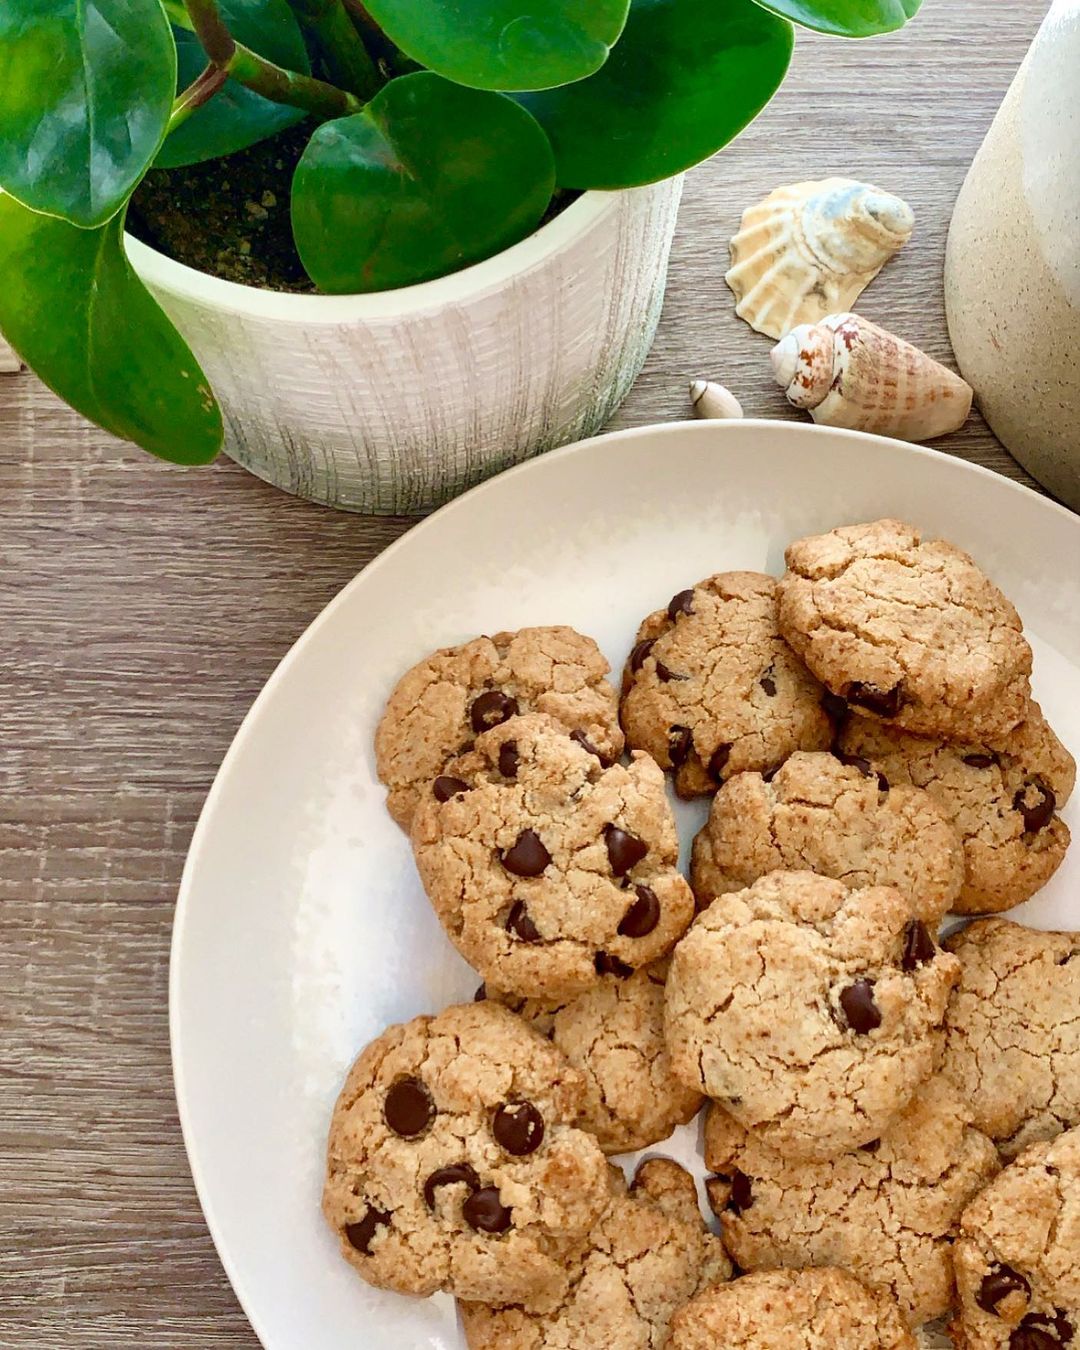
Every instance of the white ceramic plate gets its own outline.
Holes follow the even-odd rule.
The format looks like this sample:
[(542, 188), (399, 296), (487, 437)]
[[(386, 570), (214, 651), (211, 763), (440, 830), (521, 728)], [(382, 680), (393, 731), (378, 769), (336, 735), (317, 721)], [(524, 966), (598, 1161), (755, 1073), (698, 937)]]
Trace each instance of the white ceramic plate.
[[(450, 1299), (412, 1300), (370, 1289), (343, 1263), (318, 1211), (326, 1123), (341, 1079), (354, 1054), (387, 1024), (471, 996), (477, 981), (445, 939), (421, 892), (404, 837), (388, 818), (374, 772), (372, 738), (383, 701), (401, 672), (431, 649), (484, 632), (562, 621), (596, 637), (617, 671), (641, 617), (685, 586), (714, 571), (743, 568), (781, 572), (784, 546), (798, 535), (884, 515), (901, 516), (970, 550), (1019, 607), (1035, 649), (1035, 691), (1065, 742), (1080, 753), (1080, 519), (1023, 488), (954, 458), (876, 438), (791, 424), (713, 422), (640, 429), (591, 440), (533, 461), (474, 490), (417, 527), (366, 569), (316, 620), (270, 680), (239, 732), (208, 798), (185, 869), (176, 916), (170, 980), (174, 1073), (186, 1144), (205, 1215), (235, 1290), (267, 1350), (453, 1348), (463, 1345)], [(1075, 849), (1055, 880), (1017, 916), (1037, 927), (1080, 926), (1080, 849)], [(659, 1149), (701, 1168), (693, 1126)], [(680, 806), (685, 843), (704, 811)], [(1065, 815), (1080, 829), (1075, 801)]]

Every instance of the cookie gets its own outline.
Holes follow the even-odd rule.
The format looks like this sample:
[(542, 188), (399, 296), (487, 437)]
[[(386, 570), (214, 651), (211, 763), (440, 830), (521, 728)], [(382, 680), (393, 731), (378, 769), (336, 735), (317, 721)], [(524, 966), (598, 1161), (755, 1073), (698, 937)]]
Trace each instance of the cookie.
[(587, 1096), (579, 1121), (609, 1154), (637, 1151), (667, 1138), (676, 1126), (687, 1123), (696, 1115), (704, 1100), (699, 1092), (681, 1083), (673, 1074), (663, 1032), (665, 962), (623, 977), (607, 976), (591, 989), (563, 1003), (525, 1000), (490, 990), (487, 995), (505, 1003), (548, 1038), (585, 1077)]
[(612, 1199), (608, 1163), (593, 1138), (573, 1125), (586, 1097), (583, 1079), (552, 1044), (507, 1010), (489, 1002), (459, 1006), (388, 1029), (361, 1053), (348, 1075), (332, 1117), (323, 1208), (347, 1260), (370, 1283), (402, 1293), (426, 1295), (443, 1290), (468, 1298), (553, 1306), (566, 1296), (568, 1254)]
[(647, 1350), (664, 1346), (670, 1315), (701, 1288), (729, 1277), (732, 1270), (719, 1239), (710, 1234), (703, 1221), (693, 1180), (681, 1167), (663, 1158), (642, 1163), (628, 1192), (619, 1172), (616, 1179), (617, 1197), (589, 1236), (585, 1249), (575, 1259), (567, 1293), (559, 1304), (541, 1315), (515, 1307), (491, 1307), (475, 1303), (459, 1304), (469, 1350)]
[(674, 596), (666, 609), (651, 614), (640, 626), (624, 672), (621, 718), (629, 746), (647, 751), (665, 768), (673, 771), (677, 792), (688, 798), (713, 792), (724, 779), (744, 770), (768, 771), (797, 749), (826, 749), (831, 739), (830, 722), (820, 703), (824, 692), (778, 634), (775, 579), (756, 572), (732, 572), (715, 575)]
[(960, 1307), (951, 1331), (960, 1350), (1056, 1350), (1065, 1345), (1080, 1345), (1080, 1130), (1073, 1130), (1048, 1143), (1037, 1144), (1024, 1151), (964, 1211), (954, 1252)]
[(798, 1270), (759, 1271), (700, 1293), (674, 1317), (666, 1350), (789, 1350), (917, 1350), (917, 1346), (893, 1297), (884, 1290), (870, 1288), (846, 1271), (829, 1267)]
[(535, 712), (547, 714), (596, 750), (605, 760), (617, 760), (623, 748), (615, 691), (605, 678), (610, 668), (593, 640), (563, 626), (529, 628), (478, 638), (459, 646), (440, 649), (405, 673), (391, 695), (376, 734), (376, 768), (387, 789), (387, 807), (396, 821), (408, 830), (417, 800), (450, 759), (470, 747), (476, 736), (514, 715)]
[(828, 1158), (874, 1139), (897, 1118), (935, 1067), (942, 1043), (941, 1025), (949, 993), (960, 972), (956, 958), (940, 950), (899, 892), (889, 887), (847, 888), (843, 883), (806, 872), (771, 872), (743, 891), (717, 897), (675, 948), (666, 989), (666, 1031), (673, 1070), (681, 1080), (723, 1104), (745, 1127), (755, 1129), (762, 1140), (793, 1158)]
[(874, 772), (865, 758), (845, 755), (844, 762), (830, 754), (797, 752), (769, 778), (756, 773), (741, 773), (724, 784), (713, 799), (709, 819), (693, 843), (691, 882), (700, 907), (719, 895), (741, 889), (775, 870), (809, 870), (855, 886), (892, 885), (908, 899), (916, 916), (935, 931), (959, 892), (963, 877), (963, 854), (957, 830), (927, 793)]
[(750, 1271), (788, 1266), (841, 1266), (867, 1282), (889, 1288), (913, 1327), (942, 1315), (951, 1307), (954, 1286), (951, 1247), (962, 1210), (1000, 1169), (993, 1143), (970, 1125), (970, 1115), (939, 1077), (930, 1080), (903, 1116), (876, 1143), (829, 1161), (809, 1163), (780, 1154), (717, 1107), (710, 1108), (705, 1131), (705, 1164), (718, 1175), (707, 1183), (710, 1201), (721, 1222), (725, 1245), (737, 1265)]
[(511, 994), (549, 999), (581, 993), (608, 974), (625, 975), (664, 956), (692, 920), (694, 897), (677, 868), (678, 840), (661, 770), (647, 755), (635, 754), (629, 764), (608, 766), (548, 718), (535, 715), (514, 719), (478, 737), (474, 751), (451, 762), (426, 793), (414, 816), (412, 840), (419, 873), (435, 910), (454, 944), (486, 982)]
[(1076, 763), (1048, 725), (1037, 703), (1029, 703), (1024, 719), (1003, 738), (965, 743), (929, 741), (862, 718), (850, 718), (839, 734), (841, 750), (868, 761), (894, 784), (914, 784), (932, 795), (962, 836), (964, 855), (964, 881), (954, 906), (958, 913), (992, 913), (1011, 908), (1031, 897), (1051, 878), (1063, 860), (1071, 838), (1068, 827), (1055, 812), (1066, 804), (1075, 784)]
[(924, 539), (919, 530), (898, 520), (843, 527), (794, 542), (786, 551), (787, 572), (779, 584), (779, 630), (815, 675), (859, 715), (877, 718), (921, 735), (963, 740), (1005, 734), (1022, 719), (1028, 698), (1032, 656), (1015, 609), (966, 553), (943, 541)]
[(945, 1020), (946, 1046), (942, 1069), (971, 1107), (976, 1125), (997, 1142), (1003, 1156), (1012, 1157), (1026, 1147), (1080, 1123), (1080, 933), (1054, 933), (1031, 930), (1001, 918), (980, 919), (948, 939), (946, 946), (961, 959), (961, 980), (951, 999)]

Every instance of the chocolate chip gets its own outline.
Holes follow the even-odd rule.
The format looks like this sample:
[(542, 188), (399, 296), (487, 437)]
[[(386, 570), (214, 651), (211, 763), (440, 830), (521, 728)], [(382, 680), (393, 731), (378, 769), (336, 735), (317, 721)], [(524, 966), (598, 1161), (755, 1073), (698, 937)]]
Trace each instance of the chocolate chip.
[(860, 1147), (860, 1150), (871, 1154), (875, 1154), (879, 1151), (881, 1144), (881, 1139), (872, 1139)]
[[(1014, 795), (1013, 807), (1023, 816), (1025, 833), (1035, 833), (1044, 828), (1052, 820), (1056, 806), (1056, 796), (1039, 778), (1029, 782)], [(1033, 805), (1030, 800), (1033, 792), (1037, 798)]]
[(930, 933), (924, 924), (917, 920), (911, 920), (905, 930), (905, 939), (901, 965), (904, 972), (910, 972), (934, 959), (937, 953), (937, 947)]
[(830, 691), (826, 691), (821, 700), (821, 705), (826, 714), (835, 725), (843, 724), (848, 715), (848, 706), (846, 700)]
[(998, 1304), (1012, 1294), (1022, 1294), (1026, 1300), (1030, 1295), (1030, 1285), (1025, 1277), (1006, 1264), (999, 1264), (984, 1277), (975, 1298), (977, 1305), (992, 1316), (997, 1313)]
[(874, 769), (869, 760), (861, 756), (846, 753), (837, 748), (833, 752), (835, 757), (845, 766), (855, 767), (864, 778), (876, 777), (880, 791), (887, 793), (890, 789), (890, 784), (885, 774)]
[(634, 938), (644, 937), (654, 931), (660, 918), (661, 910), (658, 898), (650, 888), (642, 885), (635, 886), (636, 898), (625, 914), (617, 929), (618, 935)]
[(720, 784), (723, 780), (723, 774), (728, 762), (732, 748), (730, 742), (718, 746), (709, 759), (707, 770), (709, 777), (715, 782)]
[(682, 591), (673, 596), (667, 608), (668, 619), (674, 623), (680, 614), (689, 616), (693, 614), (692, 602), (694, 597), (694, 589), (690, 588)]
[(501, 775), (506, 778), (516, 778), (519, 764), (519, 753), (516, 741), (510, 740), (503, 743), (500, 747), (498, 757), (498, 768)]
[(434, 1209), (435, 1193), (438, 1187), (464, 1183), (471, 1191), (476, 1191), (480, 1184), (476, 1171), (467, 1163), (458, 1163), (439, 1168), (429, 1175), (423, 1186), (423, 1193), (428, 1209)]
[(972, 753), (962, 757), (963, 763), (971, 767), (982, 769), (993, 767), (999, 765), (999, 760), (996, 754), (992, 753)]
[(481, 1002), (487, 999), (486, 983), (481, 983), (476, 990), (473, 997), (473, 1002)]
[(520, 833), (515, 843), (500, 855), (502, 864), (511, 874), (526, 878), (539, 876), (551, 862), (551, 855), (536, 832), (529, 828)]
[(1068, 1317), (1062, 1311), (1051, 1314), (1029, 1313), (1012, 1332), (1009, 1343), (1010, 1350), (1057, 1350), (1073, 1342), (1074, 1328)]
[(609, 861), (613, 874), (617, 877), (623, 877), (648, 854), (648, 846), (643, 840), (609, 822), (604, 828), (604, 836)]
[(471, 790), (471, 785), (457, 778), (451, 776), (441, 775), (434, 780), (433, 787), (433, 794), (438, 802), (444, 803), (457, 795)]
[(479, 695), (470, 706), (470, 722), (474, 731), (478, 734), (499, 725), (518, 714), (519, 708), (517, 701), (512, 697), (498, 690), (489, 690)]
[(631, 672), (635, 673), (639, 671), (655, 644), (655, 639), (647, 639), (637, 643), (630, 652), (629, 663)]
[(633, 968), (612, 954), (605, 952), (598, 952), (594, 959), (594, 966), (597, 974), (602, 976), (610, 974), (622, 979), (629, 978), (633, 973)]
[(613, 762), (609, 757), (605, 756), (598, 750), (581, 730), (575, 730), (570, 733), (570, 739), (574, 741), (589, 754), (597, 758), (603, 768), (610, 767)]
[(861, 978), (841, 991), (839, 1001), (847, 1023), (852, 1030), (859, 1034), (866, 1034), (881, 1025), (882, 1017), (873, 997), (874, 982)]
[(370, 1245), (378, 1228), (388, 1226), (391, 1220), (391, 1212), (369, 1208), (363, 1218), (357, 1222), (347, 1224), (344, 1229), (345, 1238), (353, 1248), (364, 1255), (370, 1255)]
[(434, 1118), (436, 1110), (428, 1089), (420, 1080), (413, 1078), (404, 1078), (395, 1083), (387, 1094), (384, 1105), (384, 1113), (387, 1125), (402, 1138), (415, 1138), (424, 1132)]
[(462, 1211), (464, 1219), (476, 1232), (499, 1233), (506, 1231), (511, 1222), (511, 1209), (503, 1205), (497, 1188), (489, 1186), (476, 1190), (465, 1200)]
[(671, 767), (675, 769), (679, 768), (687, 761), (693, 748), (693, 740), (691, 728), (680, 725), (674, 725), (669, 728), (668, 735), (668, 750)]
[(544, 1139), (544, 1123), (540, 1112), (528, 1100), (502, 1104), (492, 1119), (492, 1132), (499, 1145), (508, 1153), (516, 1157), (524, 1156), (535, 1152)]
[(777, 686), (771, 670), (761, 676), (759, 680), (759, 685), (768, 697), (775, 697), (777, 692)]
[(534, 943), (541, 940), (542, 935), (529, 915), (525, 903), (519, 900), (512, 905), (506, 921), (506, 929), (515, 936), (526, 943)]
[(753, 1203), (752, 1185), (750, 1178), (739, 1169), (735, 1169), (732, 1175), (728, 1203), (728, 1207), (738, 1216), (751, 1207)]
[(658, 659), (655, 666), (657, 675), (660, 681), (664, 683), (685, 681), (690, 678), (688, 675), (675, 673)]
[(894, 718), (899, 712), (902, 705), (902, 687), (898, 684), (889, 689), (884, 690), (872, 684), (856, 681), (850, 685), (847, 695), (848, 702), (884, 718)]

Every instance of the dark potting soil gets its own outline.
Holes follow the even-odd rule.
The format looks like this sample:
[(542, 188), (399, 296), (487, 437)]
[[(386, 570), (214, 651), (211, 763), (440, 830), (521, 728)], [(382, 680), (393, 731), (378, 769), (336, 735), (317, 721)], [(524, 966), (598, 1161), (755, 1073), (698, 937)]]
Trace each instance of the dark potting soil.
[[(174, 169), (152, 170), (133, 196), (126, 226), (135, 237), (176, 260), (205, 273), (250, 286), (279, 291), (314, 293), (316, 288), (305, 273), (293, 241), (290, 218), (290, 190), (294, 170), (310, 136), (313, 123), (304, 122), (254, 146), (221, 159)], [(541, 224), (546, 223), (578, 197), (578, 192), (557, 191)]]

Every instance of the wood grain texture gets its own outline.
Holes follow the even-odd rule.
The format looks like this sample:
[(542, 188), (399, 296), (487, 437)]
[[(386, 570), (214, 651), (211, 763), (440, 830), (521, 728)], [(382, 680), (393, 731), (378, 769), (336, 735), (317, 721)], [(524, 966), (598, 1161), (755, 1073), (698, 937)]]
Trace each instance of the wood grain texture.
[[(411, 522), (334, 514), (274, 491), (229, 462), (187, 472), (153, 462), (82, 423), (28, 376), (0, 376), (0, 934), (0, 1346), (22, 1350), (207, 1350), (258, 1345), (225, 1280), (202, 1220), (183, 1154), (170, 1078), (166, 1006), (168, 942), (177, 880), (200, 804), (241, 717), (282, 654), (338, 589)], [(686, 381), (703, 374), (729, 383), (752, 416), (790, 414), (768, 374), (768, 343), (736, 320), (725, 284), (726, 244), (746, 203), (782, 182), (836, 172), (864, 176), (908, 198), (919, 217), (915, 239), (863, 296), (861, 310), (947, 360), (940, 271), (950, 208), (967, 166), (1043, 14), (1046, 1), (928, 0), (913, 28), (881, 41), (849, 45), (801, 34), (791, 77), (764, 116), (732, 147), (688, 178), (663, 322), (645, 371), (612, 425), (623, 427), (686, 415)], [(1024, 478), (975, 416), (947, 450)]]

